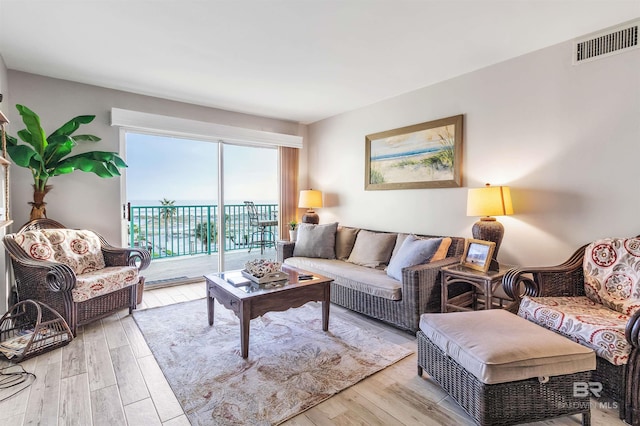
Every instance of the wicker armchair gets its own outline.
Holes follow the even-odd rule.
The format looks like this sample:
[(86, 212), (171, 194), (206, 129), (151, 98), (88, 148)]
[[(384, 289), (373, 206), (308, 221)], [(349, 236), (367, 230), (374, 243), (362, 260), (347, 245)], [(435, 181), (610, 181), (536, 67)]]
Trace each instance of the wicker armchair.
[[(99, 234), (87, 231), (92, 236), (97, 248), (97, 253), (101, 253), (104, 262), (103, 271), (126, 271), (128, 278), (106, 290), (101, 280), (79, 297), (80, 285), (76, 285), (84, 281), (85, 274), (79, 274), (68, 264), (57, 261), (39, 260), (25, 251), (20, 243), (28, 236), (38, 235), (38, 231), (45, 230), (78, 231), (68, 229), (58, 222), (47, 218), (34, 220), (25, 225), (16, 233), (5, 235), (3, 242), (11, 258), (17, 288), (18, 300), (34, 299), (45, 303), (61, 314), (75, 336), (78, 327), (107, 316), (128, 307), (130, 313), (136, 308), (137, 288), (144, 285), (144, 277), (138, 274), (150, 265), (150, 255), (147, 250), (138, 248), (121, 248), (112, 246)], [(101, 287), (102, 291), (93, 291)]]
[[(591, 290), (585, 291), (585, 250), (589, 245), (581, 246), (566, 262), (556, 266), (515, 268), (507, 273), (502, 281), (505, 292), (515, 301), (507, 308), (514, 313), (522, 312), (521, 302), (526, 305), (528, 297), (551, 297), (559, 299), (578, 298), (586, 295)], [(620, 418), (633, 425), (640, 425), (640, 338), (640, 309), (629, 315), (624, 330), (624, 336), (631, 350), (626, 364), (616, 365), (604, 358), (596, 351), (597, 368), (593, 371), (592, 381), (602, 383), (602, 394), (614, 400), (618, 405)], [(558, 306), (540, 314), (547, 317), (544, 327), (555, 322), (558, 317), (563, 317), (562, 313), (554, 316), (554, 309), (562, 310)], [(568, 328), (566, 324), (560, 331), (553, 326), (547, 327), (564, 335)], [(585, 343), (577, 338), (579, 343)], [(637, 289), (640, 284), (635, 283)]]

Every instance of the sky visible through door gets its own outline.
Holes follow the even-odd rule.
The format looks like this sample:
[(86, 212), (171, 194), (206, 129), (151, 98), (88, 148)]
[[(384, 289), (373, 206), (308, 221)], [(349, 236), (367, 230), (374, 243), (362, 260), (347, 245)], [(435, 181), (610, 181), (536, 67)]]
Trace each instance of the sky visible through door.
[[(136, 133), (127, 133), (126, 144), (126, 161), (128, 165), (126, 172), (127, 200), (133, 205), (156, 206), (164, 199), (175, 201), (175, 205), (198, 205), (217, 204), (218, 164), (218, 143)], [(277, 149), (225, 145), (224, 155), (225, 163), (225, 204), (241, 204), (245, 200), (251, 200), (257, 203), (277, 203), (278, 194), (277, 183)]]

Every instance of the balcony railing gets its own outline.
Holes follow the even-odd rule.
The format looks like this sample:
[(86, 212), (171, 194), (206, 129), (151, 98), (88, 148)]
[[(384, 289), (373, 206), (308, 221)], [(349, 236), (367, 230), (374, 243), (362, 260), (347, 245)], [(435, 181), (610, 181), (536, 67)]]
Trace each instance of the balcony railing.
[[(180, 206), (130, 206), (129, 241), (131, 247), (140, 246), (149, 249), (153, 258), (163, 258), (201, 254), (209, 254), (218, 252), (217, 224), (218, 210), (218, 205), (200, 205)], [(252, 233), (258, 230), (251, 226), (245, 205), (224, 205), (224, 236), (223, 241), (225, 251), (248, 249), (252, 239)], [(261, 218), (277, 218), (277, 204), (256, 204)], [(268, 229), (277, 236), (277, 226)]]

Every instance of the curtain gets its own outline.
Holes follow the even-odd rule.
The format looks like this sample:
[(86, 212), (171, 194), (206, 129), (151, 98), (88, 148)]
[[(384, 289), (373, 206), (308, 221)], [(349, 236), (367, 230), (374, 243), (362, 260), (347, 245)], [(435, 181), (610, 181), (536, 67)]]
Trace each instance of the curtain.
[(279, 239), (289, 240), (289, 223), (292, 219), (298, 221), (298, 180), (299, 158), (299, 149), (280, 146), (278, 149), (278, 157), (280, 187), (279, 196)]

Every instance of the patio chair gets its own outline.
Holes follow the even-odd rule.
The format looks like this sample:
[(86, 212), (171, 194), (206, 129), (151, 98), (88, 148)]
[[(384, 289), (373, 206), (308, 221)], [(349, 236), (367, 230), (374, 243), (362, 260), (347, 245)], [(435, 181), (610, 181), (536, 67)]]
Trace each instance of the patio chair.
[(275, 247), (276, 242), (275, 239), (275, 234), (271, 228), (278, 225), (278, 220), (274, 219), (263, 219), (253, 201), (244, 201), (249, 219), (249, 225), (253, 228), (249, 245), (249, 253), (254, 246), (258, 246), (261, 250), (261, 254), (264, 254), (265, 247), (270, 246)]
[(509, 271), (503, 279), (503, 289), (515, 302), (508, 308), (520, 316), (565, 336), (596, 351), (597, 366), (592, 375), (595, 389), (594, 396), (599, 397), (600, 393), (613, 399), (618, 405), (620, 418), (633, 425), (640, 425), (640, 389), (639, 384), (640, 371), (640, 237), (630, 238), (606, 238), (581, 247), (565, 262), (557, 266), (516, 268)]
[(111, 246), (101, 235), (89, 230), (70, 229), (56, 221), (44, 218), (25, 224), (18, 232), (4, 236), (3, 242), (11, 258), (19, 301), (31, 299), (45, 303), (59, 313), (68, 324), (75, 337), (78, 327), (112, 314), (127, 307), (130, 313), (136, 308), (138, 287), (144, 285), (144, 277), (138, 274), (150, 265), (150, 253), (144, 248), (122, 248)]

